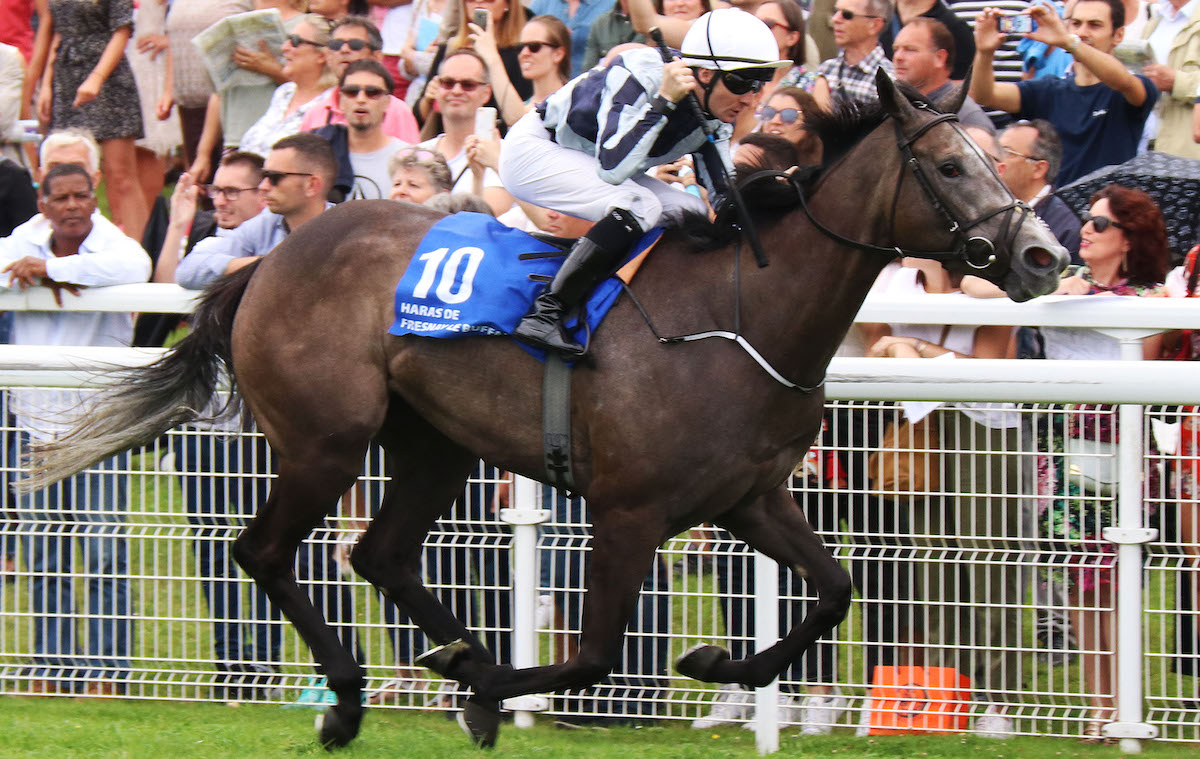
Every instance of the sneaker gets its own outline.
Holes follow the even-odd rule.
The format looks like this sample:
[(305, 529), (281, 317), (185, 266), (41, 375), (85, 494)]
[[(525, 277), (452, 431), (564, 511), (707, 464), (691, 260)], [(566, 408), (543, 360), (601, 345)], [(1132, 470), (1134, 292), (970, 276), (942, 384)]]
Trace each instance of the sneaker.
[[(778, 724), (781, 728), (788, 725), (800, 724), (802, 718), (802, 708), (797, 706), (792, 696), (781, 692), (778, 697)], [(747, 709), (747, 720), (754, 716), (754, 705), (752, 700)], [(742, 725), (743, 729), (754, 730), (756, 724), (748, 721)]]
[(842, 713), (846, 710), (847, 704), (846, 700), (842, 697), (840, 689), (835, 687), (832, 694), (826, 695), (809, 694), (802, 700), (799, 709), (799, 721), (802, 727), (801, 735), (830, 735), (832, 731)]
[(337, 703), (337, 697), (327, 686), (325, 677), (310, 677), (307, 685), (301, 692), (298, 698), (293, 702), (284, 704), (284, 708), (307, 708), (324, 709)]
[(536, 628), (540, 630), (552, 628), (554, 620), (554, 613), (555, 609), (552, 595), (540, 595), (537, 599), (535, 622)]
[(1014, 735), (1014, 724), (1012, 719), (1002, 714), (997, 706), (989, 705), (983, 715), (977, 718), (974, 724), (973, 730), (976, 735), (980, 737), (996, 739), (1008, 739)]
[(694, 729), (710, 729), (720, 725), (729, 724), (748, 719), (753, 713), (753, 697), (751, 693), (735, 684), (728, 684), (721, 687), (719, 696), (713, 703), (713, 707), (706, 716), (694, 720), (690, 726)]
[(860, 712), (860, 716), (855, 731), (855, 736), (860, 738), (869, 736), (871, 727), (871, 718), (870, 699), (866, 699)]

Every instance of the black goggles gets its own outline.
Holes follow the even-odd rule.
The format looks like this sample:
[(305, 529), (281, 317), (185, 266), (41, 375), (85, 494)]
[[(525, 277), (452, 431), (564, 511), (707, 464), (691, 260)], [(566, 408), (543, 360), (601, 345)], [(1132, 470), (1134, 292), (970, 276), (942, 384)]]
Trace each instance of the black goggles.
[(752, 92), (761, 92), (766, 82), (766, 80), (760, 78), (744, 76), (735, 72), (723, 71), (719, 73), (724, 84), (727, 90), (734, 95), (742, 95)]

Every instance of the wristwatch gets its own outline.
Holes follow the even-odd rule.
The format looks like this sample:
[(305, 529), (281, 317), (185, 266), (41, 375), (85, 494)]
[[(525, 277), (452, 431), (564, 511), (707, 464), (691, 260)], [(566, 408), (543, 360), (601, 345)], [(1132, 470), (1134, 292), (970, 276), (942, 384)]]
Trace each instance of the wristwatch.
[(1081, 39), (1079, 35), (1075, 34), (1070, 34), (1068, 38), (1068, 43), (1064, 48), (1068, 53), (1073, 54), (1075, 53), (1081, 43)]
[(677, 103), (671, 101), (659, 93), (650, 100), (650, 111), (668, 116), (677, 108)]

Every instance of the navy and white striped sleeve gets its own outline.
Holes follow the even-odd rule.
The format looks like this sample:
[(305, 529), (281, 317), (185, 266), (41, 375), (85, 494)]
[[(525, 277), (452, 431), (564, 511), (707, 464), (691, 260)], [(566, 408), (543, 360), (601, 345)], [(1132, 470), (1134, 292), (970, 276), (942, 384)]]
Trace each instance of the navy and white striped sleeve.
[(650, 151), (668, 120), (667, 114), (652, 109), (652, 101), (658, 90), (647, 91), (643, 83), (626, 67), (614, 65), (610, 67), (605, 78), (599, 111), (600, 129), (596, 143), (596, 156), (599, 162), (599, 177), (612, 184), (618, 184), (641, 172), (649, 160)]

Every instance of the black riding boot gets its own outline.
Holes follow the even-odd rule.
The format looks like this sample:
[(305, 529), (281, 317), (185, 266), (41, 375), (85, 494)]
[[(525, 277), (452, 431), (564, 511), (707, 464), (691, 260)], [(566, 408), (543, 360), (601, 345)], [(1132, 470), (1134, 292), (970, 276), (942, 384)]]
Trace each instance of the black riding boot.
[(514, 337), (524, 343), (542, 349), (556, 351), (569, 357), (582, 356), (586, 348), (571, 339), (562, 327), (566, 314), (585, 299), (595, 285), (610, 274), (642, 233), (640, 226), (630, 213), (622, 209), (615, 209), (597, 223), (586, 235), (578, 240), (546, 289), (535, 301), (532, 311), (524, 317), (513, 332)]

